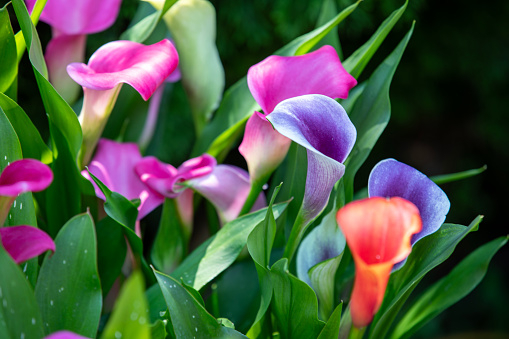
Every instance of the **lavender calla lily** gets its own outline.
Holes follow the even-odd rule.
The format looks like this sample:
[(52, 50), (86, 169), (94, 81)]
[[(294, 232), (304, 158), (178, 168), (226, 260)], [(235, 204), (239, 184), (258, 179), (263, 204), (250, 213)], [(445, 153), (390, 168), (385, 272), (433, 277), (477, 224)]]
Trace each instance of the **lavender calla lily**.
[(86, 164), (90, 158), (97, 142), (102, 132), (116, 100), (122, 84), (127, 83), (140, 93), (143, 99), (147, 100), (163, 82), (175, 69), (178, 63), (178, 55), (170, 40), (165, 39), (157, 43), (149, 46), (130, 41), (114, 41), (102, 46), (91, 57), (88, 64), (76, 63), (68, 65), (67, 70), (72, 79), (84, 87), (84, 101), (82, 110), (79, 117), (83, 132), (82, 163)]
[[(135, 166), (142, 158), (137, 145), (133, 143), (119, 143), (105, 139), (101, 139), (98, 145), (96, 154), (88, 167), (89, 171), (106, 185), (109, 189), (118, 193), (129, 199), (140, 199), (141, 203), (138, 208), (139, 212), (138, 217), (138, 221), (157, 207), (164, 201), (164, 197), (151, 189), (141, 181), (135, 171)], [(105, 200), (105, 196), (89, 175), (87, 171), (82, 171), (82, 175), (90, 181), (94, 186), (97, 197)]]
[(344, 161), (352, 149), (356, 139), (356, 130), (342, 106), (334, 100), (323, 95), (313, 94), (288, 99), (278, 104), (274, 110), (267, 118), (278, 132), (306, 148), (308, 160), (308, 167), (304, 197), (298, 220), (292, 230), (285, 254), (288, 258), (292, 257), (301, 238), (307, 226), (326, 206), (332, 187), (343, 175), (345, 171)]
[(35, 227), (23, 225), (19, 226), (4, 227), (0, 228), (0, 241), (5, 249), (17, 264), (21, 263), (39, 255), (49, 250), (55, 253), (55, 245), (50, 236), (43, 231)]

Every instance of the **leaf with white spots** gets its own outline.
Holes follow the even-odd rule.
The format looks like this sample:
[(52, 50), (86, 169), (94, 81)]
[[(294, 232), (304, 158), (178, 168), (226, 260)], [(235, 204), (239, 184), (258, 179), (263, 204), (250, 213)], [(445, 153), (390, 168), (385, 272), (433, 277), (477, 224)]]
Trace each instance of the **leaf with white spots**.
[(89, 214), (80, 214), (71, 219), (62, 227), (55, 240), (56, 250), (53, 255), (47, 255), (43, 262), (35, 291), (36, 298), (39, 305), (44, 323), (44, 332), (48, 334), (61, 330), (68, 330), (86, 337), (95, 337), (98, 328), (102, 307), (102, 295), (97, 266), (97, 250), (95, 230), (93, 222)]

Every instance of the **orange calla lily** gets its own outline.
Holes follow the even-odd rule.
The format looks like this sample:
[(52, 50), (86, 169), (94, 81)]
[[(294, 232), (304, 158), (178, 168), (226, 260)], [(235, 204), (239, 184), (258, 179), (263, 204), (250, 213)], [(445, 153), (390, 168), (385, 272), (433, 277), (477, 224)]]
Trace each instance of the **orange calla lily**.
[(337, 222), (344, 234), (354, 260), (356, 269), (354, 285), (350, 303), (350, 307), (353, 325), (360, 329), (370, 323), (381, 305), (391, 270), (394, 265), (407, 257), (411, 251), (411, 236), (422, 229), (422, 223), (418, 208), (412, 203), (402, 198), (394, 197), (389, 199), (377, 197), (351, 202), (337, 212)]

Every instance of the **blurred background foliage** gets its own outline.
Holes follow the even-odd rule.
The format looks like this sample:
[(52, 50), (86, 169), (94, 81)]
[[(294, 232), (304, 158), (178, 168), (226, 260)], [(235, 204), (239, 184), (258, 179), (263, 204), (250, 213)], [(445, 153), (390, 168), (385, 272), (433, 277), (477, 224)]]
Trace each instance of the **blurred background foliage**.
[[(508, 223), (503, 211), (507, 208), (509, 185), (507, 166), (509, 162), (509, 124), (507, 99), (509, 87), (509, 2), (497, 1), (486, 3), (470, 0), (410, 0), (408, 8), (364, 73), (369, 74), (393, 49), (416, 19), (416, 29), (394, 78), (391, 88), (392, 120), (356, 179), (357, 190), (364, 187), (371, 169), (378, 161), (391, 157), (409, 164), (430, 176), (456, 172), (487, 165), (489, 170), (476, 177), (442, 186), (451, 201), (452, 207), (446, 221), (466, 225), (480, 213), (486, 216), (479, 230), (466, 238), (448, 261), (430, 273), (418, 288), (417, 292), (448, 272), (473, 249), (494, 238), (508, 233)], [(258, 0), (254, 1), (212, 0), (217, 12), (217, 44), (226, 74), (226, 88), (245, 75), (250, 66), (260, 61), (294, 38), (314, 28), (320, 11), (322, 0)], [(506, 246), (496, 255), (484, 280), (472, 293), (417, 333), (414, 338), (444, 337), (453, 338), (509, 338), (509, 323), (507, 319), (507, 305), (509, 301), (509, 251)], [(364, 0), (353, 14), (338, 27), (343, 55), (348, 56), (369, 38), (383, 20), (394, 10), (403, 4), (403, 0)], [(34, 86), (33, 73), (25, 56), (20, 68), (19, 101), (46, 137), (46, 117), (39, 112), (42, 104)], [(138, 6), (138, 0), (124, 0), (118, 20), (109, 30), (88, 37), (87, 57), (103, 44), (116, 38), (126, 29)], [(42, 22), (38, 27), (44, 46), (50, 38), (50, 28)], [(243, 160), (235, 149), (227, 160), (242, 164)], [(189, 121), (180, 117), (181, 121), (173, 126), (181, 129), (185, 126), (192, 131)], [(339, 10), (351, 4), (352, 0), (335, 0)]]

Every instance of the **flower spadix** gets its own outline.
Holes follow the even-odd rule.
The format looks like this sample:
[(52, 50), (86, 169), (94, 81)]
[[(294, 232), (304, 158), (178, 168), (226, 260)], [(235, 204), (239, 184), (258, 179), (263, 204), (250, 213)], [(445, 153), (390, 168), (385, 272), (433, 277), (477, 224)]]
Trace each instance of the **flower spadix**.
[(114, 41), (102, 46), (91, 57), (88, 64), (76, 63), (68, 65), (67, 70), (72, 79), (82, 86), (84, 91), (84, 98), (83, 107), (79, 117), (83, 132), (82, 163), (87, 164), (102, 132), (116, 100), (122, 84), (127, 83), (140, 93), (143, 99), (147, 100), (163, 82), (175, 69), (178, 63), (178, 56), (176, 50), (169, 40), (165, 39), (153, 45), (145, 45), (130, 41)]
[[(50, 81), (60, 94), (71, 104), (75, 101), (79, 93), (79, 87), (69, 77), (66, 72), (66, 66), (73, 62), (80, 62), (84, 61), (86, 40), (87, 35), (105, 30), (113, 24), (117, 17), (122, 0), (48, 0), (40, 17), (41, 21), (51, 25), (53, 36), (46, 48), (45, 57), (48, 68)], [(33, 10), (36, 0), (26, 0), (28, 9)]]
[(269, 116), (278, 104), (284, 100), (291, 98), (308, 94), (319, 94), (334, 98), (347, 98), (349, 90), (357, 84), (356, 80), (344, 69), (334, 48), (330, 46), (325, 46), (307, 55), (285, 57), (281, 56), (271, 56), (250, 68), (247, 77), (248, 86), (253, 96), (264, 112), (265, 116), (256, 112), (248, 120), (243, 140), (239, 150), (246, 160), (250, 174), (253, 180), (265, 180), (283, 160), (291, 143), (288, 139), (275, 131), (265, 118)]
[(350, 302), (350, 307), (353, 324), (358, 328), (367, 326), (372, 320), (382, 303), (387, 284), (393, 265), (405, 259), (411, 252), (410, 240), (412, 235), (420, 231), (422, 226), (418, 208), (410, 202), (399, 197), (389, 198), (375, 197), (351, 202), (337, 212), (337, 222), (343, 232), (355, 263), (355, 278), (353, 290)]

